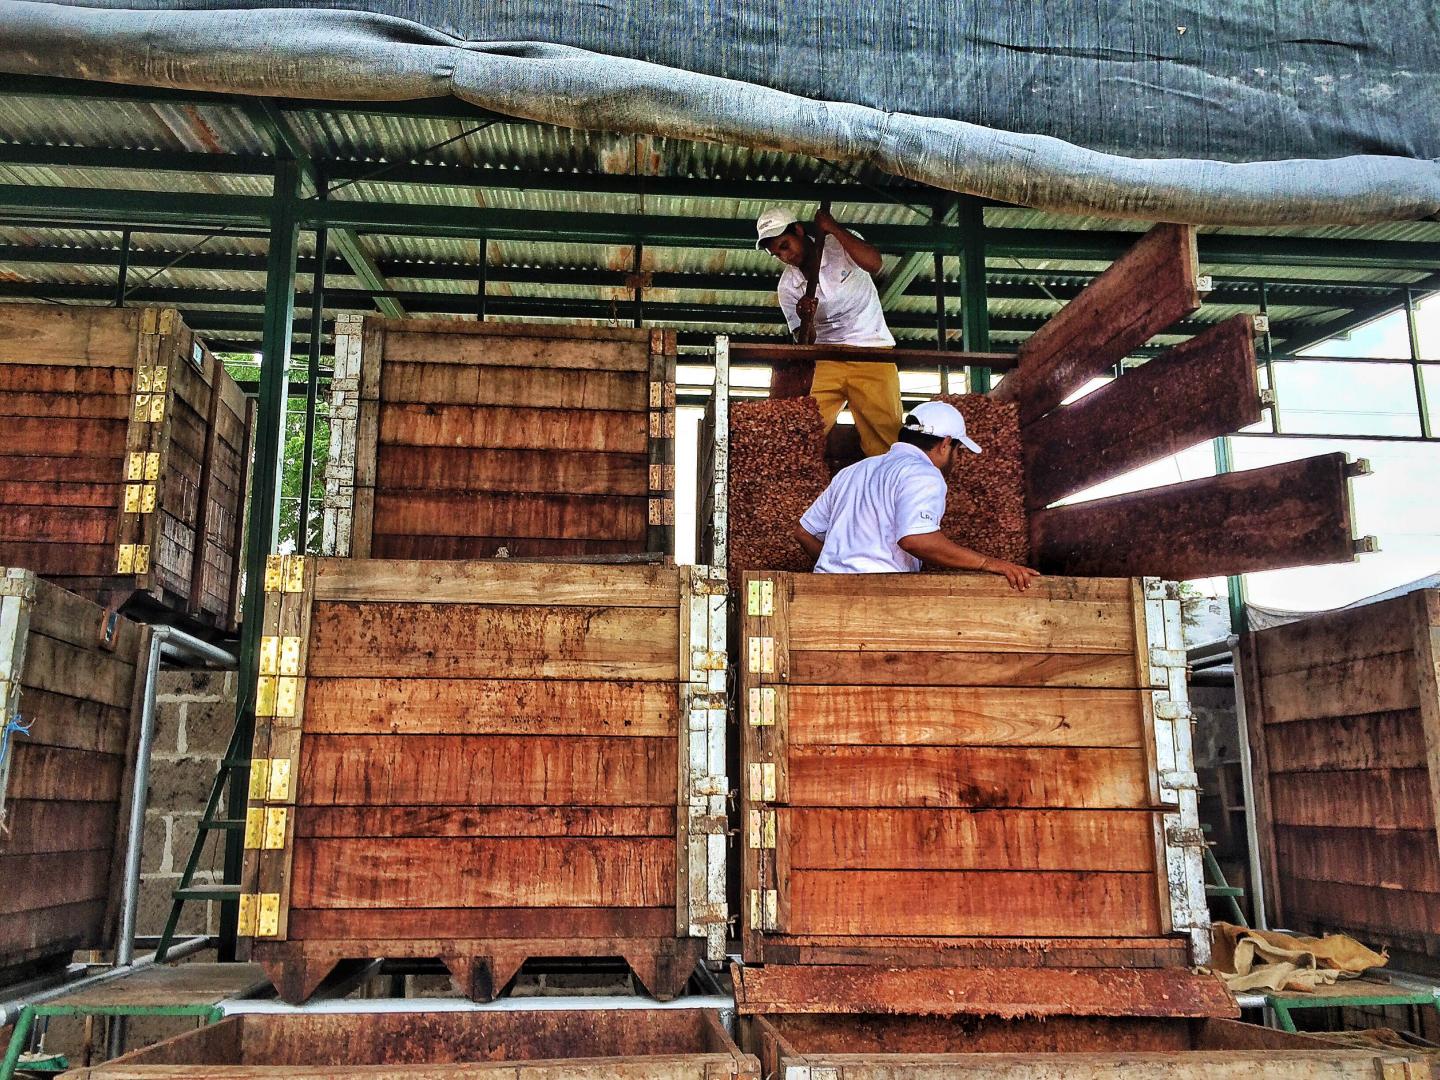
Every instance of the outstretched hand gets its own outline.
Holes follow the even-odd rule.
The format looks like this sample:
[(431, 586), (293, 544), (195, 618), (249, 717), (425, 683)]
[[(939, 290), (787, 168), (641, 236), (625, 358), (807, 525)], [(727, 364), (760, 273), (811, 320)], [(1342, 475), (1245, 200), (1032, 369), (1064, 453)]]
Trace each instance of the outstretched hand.
[(1032, 582), (1041, 575), (1034, 569), (1002, 560), (991, 558), (983, 567), (986, 571), (998, 574), (1005, 578), (1012, 589), (1021, 592), (1026, 591)]

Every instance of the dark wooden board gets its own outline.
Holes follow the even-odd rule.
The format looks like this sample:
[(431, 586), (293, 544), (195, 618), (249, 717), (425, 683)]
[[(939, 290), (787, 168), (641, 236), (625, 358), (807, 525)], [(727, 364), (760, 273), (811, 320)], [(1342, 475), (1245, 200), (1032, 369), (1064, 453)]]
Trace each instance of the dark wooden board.
[(373, 524), (376, 534), (467, 537), (488, 536), (615, 541), (632, 540), (632, 548), (643, 539), (647, 525), (647, 498), (610, 495), (583, 495), (436, 491), (402, 491), (378, 491), (375, 498)]
[(555, 452), (506, 449), (480, 449), (465, 447), (409, 447), (382, 445), (377, 452), (377, 487), (394, 495), (411, 490), (435, 492), (531, 492), (580, 496), (592, 495), (644, 496), (648, 491), (648, 476), (645, 455), (596, 452)]
[(499, 449), (605, 451), (621, 453), (646, 453), (648, 441), (645, 414), (632, 412), (591, 410), (580, 412), (499, 407), (381, 403), (378, 434), (380, 444), (415, 446), (462, 446)]

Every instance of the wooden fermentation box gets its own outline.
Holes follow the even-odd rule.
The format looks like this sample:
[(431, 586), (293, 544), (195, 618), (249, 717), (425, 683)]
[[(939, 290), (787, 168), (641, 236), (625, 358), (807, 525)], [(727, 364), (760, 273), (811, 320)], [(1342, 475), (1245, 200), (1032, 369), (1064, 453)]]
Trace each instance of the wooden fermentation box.
[(438, 562), (273, 557), (267, 570), (240, 930), (287, 1000), (303, 1000), (341, 958), (439, 957), (470, 996), (487, 999), (501, 990), (528, 956), (623, 956), (646, 988), (664, 999), (678, 993), (700, 957), (723, 958), (726, 926), (725, 595), (724, 581), (702, 567), (480, 561)]
[(133, 601), (179, 612), (227, 632), (238, 626), (241, 543), (254, 409), (220, 363), (172, 309), (126, 309), (0, 304), (0, 541), (0, 562), (27, 567), (70, 590), (112, 607)]
[(0, 568), (0, 730), (9, 728), (0, 767), (0, 973), (14, 974), (17, 967), (66, 964), (72, 950), (110, 948), (114, 943), (129, 800), (150, 630), (43, 580), (28, 570)]
[(342, 316), (337, 320), (329, 463), (327, 468), (323, 550), (328, 554), (369, 558), (467, 559), (489, 557), (663, 555), (673, 552), (675, 331)]
[(241, 1076), (263, 1080), (327, 1080), (354, 1073), (396, 1080), (472, 1079), (510, 1080), (760, 1080), (756, 1059), (741, 1053), (714, 1011), (677, 1009), (577, 1010), (501, 1012), (319, 1015), (241, 1015), (183, 1034), (98, 1066), (68, 1074), (83, 1080), (142, 1080), (183, 1075), (189, 1080), (217, 1080)]
[(1244, 707), (1255, 779), (1259, 844), (1271, 925), (1314, 933), (1341, 932), (1397, 952), (1397, 967), (1440, 971), (1440, 847), (1436, 827), (1440, 798), (1440, 590), (1424, 589), (1394, 598), (1316, 615), (1242, 636), (1241, 649)]

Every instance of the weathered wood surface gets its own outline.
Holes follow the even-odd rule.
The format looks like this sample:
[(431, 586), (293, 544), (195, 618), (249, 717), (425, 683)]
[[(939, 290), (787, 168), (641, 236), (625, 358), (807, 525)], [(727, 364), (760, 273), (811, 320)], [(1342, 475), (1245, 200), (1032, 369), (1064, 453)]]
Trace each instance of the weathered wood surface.
[[(1147, 640), (1144, 604), (1131, 580), (1045, 578), (1023, 595), (984, 575), (807, 575), (748, 573), (739, 600), (746, 613), (741, 636), (744, 892), (752, 911), (773, 890), (771, 908), (746, 921), (745, 958), (775, 963), (824, 962), (823, 957), (904, 957), (906, 962), (963, 965), (962, 953), (982, 951), (1000, 966), (1025, 963), (1026, 951), (991, 948), (999, 939), (1045, 941), (1039, 952), (1121, 940), (1152, 943), (1170, 930), (1169, 899), (1160, 867), (1149, 661), (1136, 656)], [(1147, 962), (1163, 968), (1182, 954), (1155, 952)]]
[(1405, 964), (1433, 968), (1440, 961), (1440, 843), (1436, 827), (1440, 790), (1440, 743), (1432, 729), (1440, 723), (1440, 692), (1436, 685), (1436, 659), (1440, 652), (1440, 590), (1423, 590), (1382, 602), (1316, 616), (1248, 635), (1243, 648), (1249, 734), (1256, 764), (1264, 867), (1271, 886), (1272, 917), (1303, 930), (1344, 932), (1403, 952)]
[(1230, 473), (1155, 489), (1037, 511), (1031, 515), (1032, 552), (1041, 571), (1088, 575), (1150, 575), (1180, 580), (1354, 560), (1346, 454), (1334, 453), (1237, 473)]
[[(0, 426), (7, 429), (0, 469), (0, 562), (29, 566), (60, 584), (109, 606), (140, 596), (227, 631), (238, 625), (238, 551), (247, 483), (250, 409), (238, 387), (173, 310), (92, 308), (80, 311), (6, 304), (0, 314)], [(122, 557), (122, 546), (138, 545), (146, 552), (140, 567)]]
[(499, 992), (528, 955), (623, 955), (647, 989), (667, 997), (679, 992), (704, 948), (704, 939), (677, 935), (677, 845), (681, 830), (679, 785), (690, 772), (679, 684), (690, 663), (680, 628), (692, 621), (676, 567), (517, 562), (448, 563), (325, 559), (305, 561), (306, 593), (267, 593), (267, 635), (301, 634), (297, 720), (273, 717), (268, 730), (269, 755), (294, 765), (284, 843), (289, 860), (272, 886), (265, 884), (266, 851), (254, 861), (258, 893), (279, 890), (286, 913), (278, 934), (257, 934), (252, 949), (288, 1000), (303, 999), (340, 959), (355, 956), (438, 957), (446, 963), (463, 991), (484, 998)]
[(1213, 437), (1224, 436), (1258, 422), (1261, 414), (1252, 317), (1239, 314), (1174, 347), (1073, 403), (1053, 410), (1024, 429), (1026, 503), (1032, 510)]
[(337, 336), (337, 373), (327, 485), (326, 536), (335, 554), (437, 559), (614, 554), (671, 550), (664, 519), (673, 519), (674, 332), (498, 325), (451, 321), (372, 319), (348, 322)]
[(110, 947), (115, 933), (114, 915), (134, 758), (147, 631), (124, 618), (115, 622), (110, 652), (101, 643), (106, 611), (25, 571), (0, 569), (0, 674), (10, 680), (0, 701), (0, 726), (18, 715), (30, 730), (11, 738), (0, 845), (0, 970), (65, 956), (73, 949)]

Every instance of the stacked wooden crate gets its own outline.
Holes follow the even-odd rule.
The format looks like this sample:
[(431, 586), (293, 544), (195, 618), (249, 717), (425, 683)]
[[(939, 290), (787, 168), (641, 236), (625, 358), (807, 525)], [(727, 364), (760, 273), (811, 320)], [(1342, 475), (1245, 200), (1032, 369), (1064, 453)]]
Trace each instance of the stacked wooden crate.
[(0, 807), (0, 971), (10, 975), (19, 967), (64, 964), (73, 950), (108, 948), (114, 941), (130, 793), (149, 630), (21, 570), (0, 567)]
[(1270, 924), (1314, 933), (1342, 932), (1401, 953), (1400, 967), (1440, 971), (1440, 707), (1440, 590), (1424, 589), (1387, 600), (1326, 613), (1245, 635), (1242, 641), (1242, 684), (1256, 784), (1258, 828)]
[(0, 451), (0, 562), (23, 566), (106, 606), (158, 605), (229, 632), (238, 625), (239, 564), (253, 409), (222, 365), (171, 309), (127, 309), (0, 305), (0, 416), (7, 430)]

